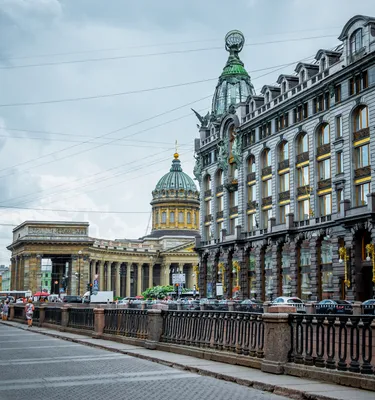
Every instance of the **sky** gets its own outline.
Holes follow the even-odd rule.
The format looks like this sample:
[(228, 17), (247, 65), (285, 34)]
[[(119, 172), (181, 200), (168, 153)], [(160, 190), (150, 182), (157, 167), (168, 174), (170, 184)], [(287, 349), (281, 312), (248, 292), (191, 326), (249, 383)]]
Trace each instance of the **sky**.
[[(373, 0), (354, 1), (350, 0), (316, 0), (312, 3), (301, 0), (238, 0), (234, 3), (222, 0), (158, 0), (0, 0), (0, 264), (9, 264), (10, 253), (5, 247), (11, 243), (13, 227), (26, 220), (89, 221), (91, 237), (107, 239), (124, 238), (138, 238), (149, 232), (152, 192), (158, 180), (169, 171), (177, 139), (183, 170), (192, 176), (194, 138), (198, 137), (197, 120), (190, 107), (204, 114), (209, 110), (217, 79), (227, 59), (224, 43), (225, 34), (232, 29), (239, 29), (244, 33), (246, 44), (240, 55), (258, 93), (264, 84), (273, 84), (281, 73), (292, 73), (298, 61), (315, 55), (320, 48), (331, 48), (340, 43), (337, 38), (348, 19), (357, 14), (374, 15)], [(275, 67), (290, 63), (286, 68)]]

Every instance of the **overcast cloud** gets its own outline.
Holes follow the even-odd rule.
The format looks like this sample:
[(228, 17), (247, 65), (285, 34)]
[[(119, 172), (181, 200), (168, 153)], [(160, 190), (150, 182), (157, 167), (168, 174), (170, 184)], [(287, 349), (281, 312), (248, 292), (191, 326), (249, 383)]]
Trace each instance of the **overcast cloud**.
[[(17, 225), (27, 219), (89, 221), (91, 236), (106, 238), (136, 238), (145, 235), (149, 220), (151, 192), (160, 177), (169, 170), (176, 139), (179, 143), (183, 169), (191, 175), (193, 164), (193, 139), (197, 137), (196, 120), (187, 106), (154, 119), (149, 118), (213, 94), (216, 80), (162, 90), (81, 101), (10, 107), (4, 105), (91, 96), (153, 88), (219, 77), (227, 58), (223, 38), (230, 29), (241, 29), (245, 35), (247, 45), (240, 54), (258, 92), (263, 84), (273, 84), (280, 73), (293, 73), (294, 66), (257, 78), (267, 72), (252, 71), (299, 60), (315, 54), (319, 48), (330, 48), (340, 43), (337, 39), (345, 22), (355, 14), (374, 15), (374, 0), (337, 0), (308, 2), (301, 0), (237, 0), (234, 5), (222, 0), (159, 0), (106, 0), (0, 0), (0, 206), (6, 205), (44, 209), (82, 209), (144, 212), (144, 214), (97, 214), (9, 209), (0, 210), (0, 223)], [(12, 226), (0, 226), (0, 263), (8, 264), (10, 254), (5, 248), (11, 241)], [(133, 55), (146, 56), (102, 61), (63, 64), (67, 61)], [(193, 107), (205, 113), (210, 107), (210, 98), (195, 103)], [(250, 46), (251, 43), (279, 41), (284, 42)], [(125, 138), (110, 145), (103, 145), (107, 140)], [(149, 55), (183, 50), (180, 54)], [(60, 63), (47, 66), (25, 66), (45, 63)], [(92, 139), (113, 131), (118, 131), (100, 139)], [(321, 38), (295, 41), (286, 40), (317, 37)], [(194, 49), (207, 49), (203, 51), (184, 51)]]

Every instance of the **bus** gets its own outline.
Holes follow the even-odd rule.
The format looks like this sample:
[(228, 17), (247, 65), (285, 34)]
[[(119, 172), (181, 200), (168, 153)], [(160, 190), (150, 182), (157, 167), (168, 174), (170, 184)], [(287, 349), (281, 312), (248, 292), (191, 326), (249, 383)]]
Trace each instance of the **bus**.
[(32, 292), (30, 290), (22, 291), (15, 290), (11, 290), (9, 291), (0, 291), (0, 301), (5, 300), (9, 298), (10, 300), (14, 302), (15, 301), (19, 298), (28, 298), (32, 296)]

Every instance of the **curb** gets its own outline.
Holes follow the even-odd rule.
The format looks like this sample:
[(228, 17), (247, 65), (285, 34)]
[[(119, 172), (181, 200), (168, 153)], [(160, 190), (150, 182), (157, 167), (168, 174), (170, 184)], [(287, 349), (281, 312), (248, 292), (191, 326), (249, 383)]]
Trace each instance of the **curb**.
[[(159, 358), (118, 349), (111, 348), (101, 344), (89, 343), (80, 339), (66, 337), (50, 332), (44, 332), (33, 329), (29, 330), (32, 332), (51, 337), (83, 345), (133, 357), (156, 363), (181, 370), (187, 371), (204, 376), (206, 376), (234, 383), (261, 391), (266, 392), (296, 400), (337, 400), (337, 397), (332, 397), (324, 395), (307, 393), (301, 390), (293, 389), (248, 379), (244, 378), (236, 378), (230, 375), (209, 371), (199, 367), (189, 366), (179, 363), (166, 361)], [(2, 324), (22, 330), (29, 331), (28, 328), (17, 322), (6, 322), (2, 321)]]

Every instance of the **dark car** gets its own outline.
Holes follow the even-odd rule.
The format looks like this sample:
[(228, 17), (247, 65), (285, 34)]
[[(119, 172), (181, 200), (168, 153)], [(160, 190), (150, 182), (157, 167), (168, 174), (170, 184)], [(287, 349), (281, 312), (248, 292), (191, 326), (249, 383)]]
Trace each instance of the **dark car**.
[(235, 309), (236, 311), (251, 312), (263, 313), (263, 303), (255, 300), (246, 299), (244, 300), (238, 304), (236, 304)]
[(362, 303), (363, 314), (366, 314), (375, 315), (375, 299), (369, 299)]
[(80, 296), (66, 295), (68, 296), (64, 296), (63, 301), (65, 303), (82, 303), (82, 298)]
[(353, 309), (352, 304), (347, 301), (343, 300), (336, 300), (326, 299), (328, 300), (323, 300), (319, 302), (316, 306), (316, 313), (319, 314), (353, 314)]

